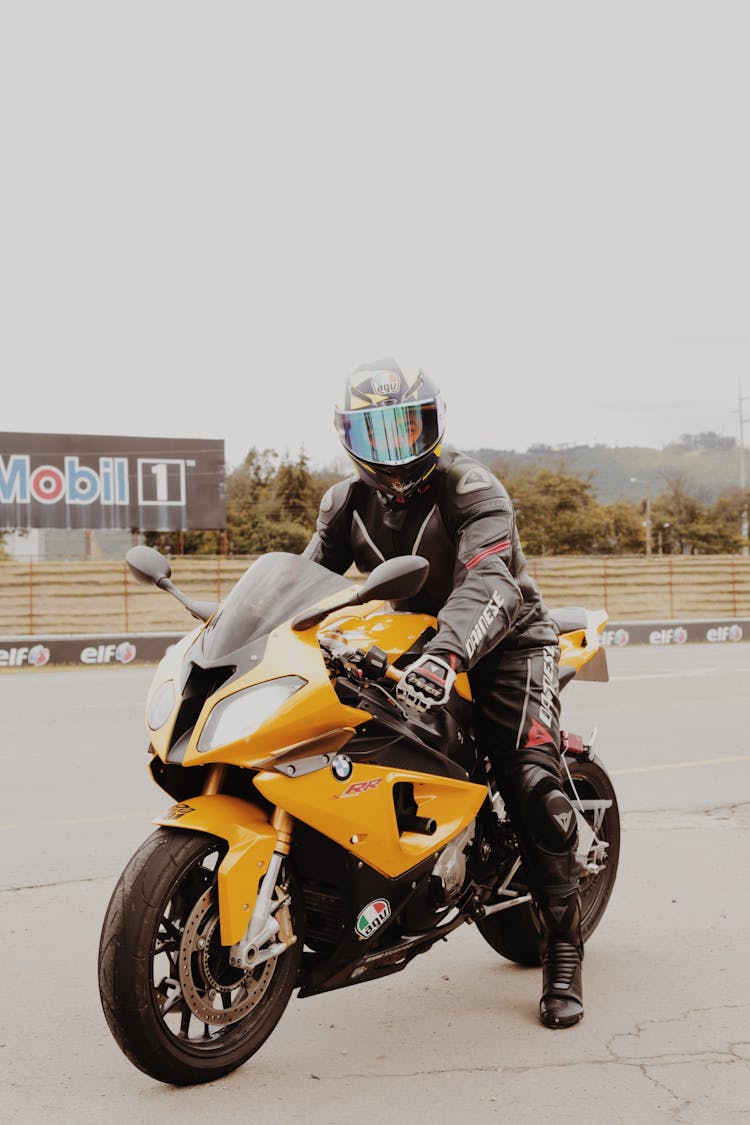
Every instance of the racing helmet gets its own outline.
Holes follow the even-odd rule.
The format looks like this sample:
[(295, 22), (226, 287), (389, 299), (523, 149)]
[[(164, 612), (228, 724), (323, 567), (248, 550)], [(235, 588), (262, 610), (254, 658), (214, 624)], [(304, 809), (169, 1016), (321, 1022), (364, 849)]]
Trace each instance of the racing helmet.
[(362, 480), (389, 496), (404, 500), (420, 487), (437, 465), (445, 426), (445, 408), (439, 389), (429, 375), (420, 369), (413, 377), (407, 377), (393, 358), (387, 358), (358, 367), (346, 380), (343, 402), (335, 411), (335, 422), (339, 438)]

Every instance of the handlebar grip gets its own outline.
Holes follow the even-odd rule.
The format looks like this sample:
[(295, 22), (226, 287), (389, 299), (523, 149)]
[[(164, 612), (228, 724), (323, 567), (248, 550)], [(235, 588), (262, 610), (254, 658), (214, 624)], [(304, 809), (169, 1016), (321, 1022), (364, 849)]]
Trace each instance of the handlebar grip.
[(383, 679), (387, 674), (389, 666), (388, 655), (385, 651), (373, 645), (365, 654), (360, 668), (367, 679)]
[(397, 823), (400, 832), (412, 832), (429, 836), (434, 835), (437, 829), (437, 823), (435, 819), (405, 813), (397, 816)]

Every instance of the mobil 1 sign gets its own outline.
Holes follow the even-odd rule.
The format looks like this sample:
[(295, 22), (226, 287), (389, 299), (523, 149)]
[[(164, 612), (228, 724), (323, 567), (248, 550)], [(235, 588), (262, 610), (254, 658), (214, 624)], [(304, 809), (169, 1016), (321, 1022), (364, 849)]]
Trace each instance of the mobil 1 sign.
[(159, 531), (223, 529), (226, 525), (224, 441), (207, 439), (144, 438), (112, 436), (0, 433), (0, 527), (15, 529), (53, 528), (66, 529), (103, 529)]

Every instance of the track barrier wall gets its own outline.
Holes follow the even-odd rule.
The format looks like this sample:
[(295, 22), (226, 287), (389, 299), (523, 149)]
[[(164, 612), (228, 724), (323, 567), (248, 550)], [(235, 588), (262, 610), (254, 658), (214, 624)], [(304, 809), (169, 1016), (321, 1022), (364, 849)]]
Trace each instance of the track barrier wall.
[[(99, 667), (109, 665), (122, 666), (135, 663), (157, 664), (169, 648), (186, 634), (178, 633), (142, 634), (40, 635), (0, 637), (0, 672), (8, 668), (58, 666)], [(700, 643), (727, 644), (750, 641), (750, 619), (707, 619), (700, 620), (666, 621), (608, 622), (602, 636), (604, 647), (614, 647), (646, 645), (661, 647)]]

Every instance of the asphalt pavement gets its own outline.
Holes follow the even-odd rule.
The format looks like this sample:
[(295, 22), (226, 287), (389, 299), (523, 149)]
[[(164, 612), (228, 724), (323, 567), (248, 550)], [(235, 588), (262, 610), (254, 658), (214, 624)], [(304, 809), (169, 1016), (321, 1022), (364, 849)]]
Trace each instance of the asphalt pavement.
[(147, 776), (142, 704), (151, 668), (11, 671), (0, 675), (3, 785), (0, 791), (0, 929), (5, 969), (0, 1030), (0, 1119), (4, 1122), (179, 1122), (187, 1115), (231, 1122), (358, 1124), (365, 1114), (418, 1125), (455, 1121), (732, 1124), (750, 1120), (750, 974), (747, 968), (747, 875), (750, 859), (750, 645), (738, 644), (609, 650), (611, 682), (571, 684), (563, 694), (563, 725), (586, 735), (598, 727), (595, 749), (613, 776), (622, 809), (623, 837), (618, 882), (606, 916), (585, 949), (586, 1018), (577, 1028), (553, 1033), (537, 1023), (539, 973), (503, 961), (469, 925), (392, 977), (291, 1003), (275, 1031), (257, 1055), (232, 1075), (208, 1086), (183, 1090), (160, 1085), (134, 1069), (117, 1048), (101, 1014), (97, 985), (97, 948), (101, 923), (114, 882), (129, 856), (151, 830), (150, 819), (170, 803)]

